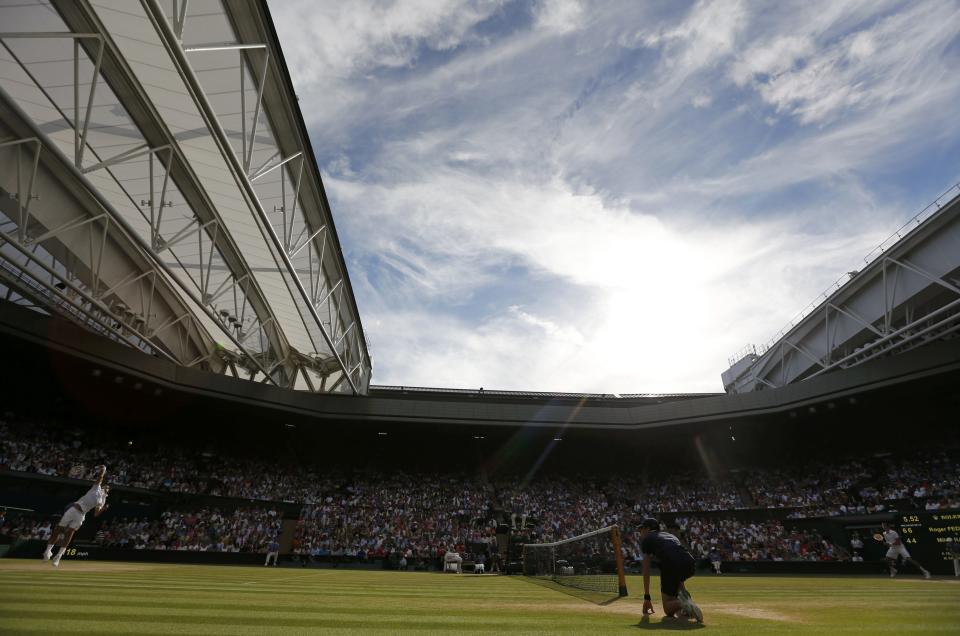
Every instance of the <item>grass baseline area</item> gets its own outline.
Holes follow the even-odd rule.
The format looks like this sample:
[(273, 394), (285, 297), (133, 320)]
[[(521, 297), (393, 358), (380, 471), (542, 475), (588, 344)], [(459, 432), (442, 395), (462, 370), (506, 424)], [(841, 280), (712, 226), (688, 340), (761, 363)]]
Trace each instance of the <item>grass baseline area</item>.
[[(960, 582), (952, 579), (925, 581), (918, 577), (782, 576), (697, 576), (689, 587), (705, 614), (705, 625), (663, 617), (658, 593), (654, 594), (658, 613), (641, 621), (642, 582), (639, 576), (627, 577), (630, 596), (605, 605), (592, 603), (531, 583), (519, 576), (478, 576), (404, 572), (90, 562), (64, 560), (59, 569), (38, 560), (0, 559), (0, 634), (388, 634), (449, 633), (552, 634), (638, 634), (644, 631), (699, 631), (712, 634), (956, 634), (960, 629)], [(652, 578), (655, 591), (660, 580)]]

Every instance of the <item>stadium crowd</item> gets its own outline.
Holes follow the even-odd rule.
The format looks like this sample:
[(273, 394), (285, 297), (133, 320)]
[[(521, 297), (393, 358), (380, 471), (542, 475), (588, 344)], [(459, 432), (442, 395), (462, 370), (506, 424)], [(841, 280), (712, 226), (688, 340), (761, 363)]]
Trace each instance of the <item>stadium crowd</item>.
[[(912, 509), (960, 508), (960, 459), (947, 451), (919, 456), (860, 457), (804, 466), (753, 467), (715, 479), (694, 472), (657, 479), (614, 478), (588, 474), (559, 476), (547, 473), (530, 480), (445, 473), (396, 473), (320, 470), (312, 466), (190, 451), (186, 445), (151, 445), (148, 452), (87, 430), (61, 429), (50, 423), (0, 422), (0, 470), (89, 479), (94, 465), (107, 462), (109, 484), (159, 491), (302, 504), (293, 540), (293, 551), (305, 557), (341, 556), (363, 558), (398, 555), (409, 563), (447, 551), (491, 553), (498, 524), (505, 524), (537, 541), (553, 541), (617, 523), (624, 531), (624, 545), (634, 554), (640, 551), (629, 529), (640, 517), (679, 515), (680, 531), (702, 556), (714, 548), (730, 560), (843, 558), (844, 551), (817, 536), (786, 529), (781, 521), (746, 522), (732, 518), (706, 519), (697, 514), (754, 509), (782, 510), (779, 517), (796, 518), (885, 511), (907, 500)], [(277, 510), (244, 507), (234, 511), (226, 501), (220, 510), (168, 511), (158, 519), (105, 520), (95, 536), (99, 545), (153, 549), (260, 551), (278, 535), (281, 521)], [(5, 531), (35, 538), (48, 537), (50, 522), (23, 518)]]
[(844, 560), (850, 557), (848, 551), (815, 532), (810, 532), (794, 528), (788, 529), (779, 520), (743, 521), (733, 518), (718, 518), (678, 517), (673, 520), (679, 536), (690, 548), (693, 555), (706, 560), (713, 550), (719, 552), (723, 561), (813, 561)]
[(433, 557), (450, 549), (463, 553), (468, 552), (468, 546), (495, 543), (496, 524), (490, 510), (490, 487), (478, 481), (456, 475), (392, 474), (370, 473), (350, 479), (327, 479), (321, 482), (317, 503), (305, 505), (301, 512), (293, 543), (293, 553), (311, 557), (344, 556), (364, 559), (399, 554), (409, 561)]
[(171, 510), (162, 512), (159, 519), (118, 519), (105, 521), (98, 529), (93, 542), (104, 547), (160, 550), (180, 550), (226, 552), (265, 552), (267, 545), (279, 535), (281, 528), (281, 516), (275, 509), (239, 508), (232, 511), (222, 511), (213, 507), (187, 511)]
[(159, 491), (204, 494), (253, 500), (299, 502), (310, 501), (317, 476), (300, 468), (279, 471), (275, 462), (264, 462), (249, 458), (227, 457), (205, 452), (200, 453), (173, 445), (151, 445), (148, 450), (132, 449), (133, 444), (121, 445), (108, 438), (101, 438), (81, 429), (64, 429), (42, 422), (29, 423), (0, 421), (0, 468), (43, 475), (91, 479), (97, 464), (106, 463), (110, 466), (109, 482), (113, 485)]
[[(577, 513), (570, 517), (604, 518), (607, 506), (627, 507), (655, 514), (751, 509), (793, 509), (792, 518), (887, 511), (890, 501), (913, 500), (915, 507), (934, 510), (955, 507), (960, 500), (960, 458), (943, 452), (929, 456), (871, 458), (872, 466), (863, 457), (791, 467), (751, 467), (736, 475), (712, 479), (702, 474), (679, 474), (666, 479), (603, 479), (596, 476), (538, 479), (519, 487), (515, 481), (499, 483), (500, 505), (510, 513), (513, 527), (529, 517), (542, 523), (544, 537), (567, 534), (569, 522), (556, 516), (557, 506), (545, 502), (561, 500)], [(148, 453), (80, 429), (66, 431), (49, 424), (0, 421), (0, 469), (64, 477), (91, 478), (96, 464), (109, 463), (111, 484), (160, 491), (222, 496), (252, 500), (321, 504), (337, 488), (355, 488), (362, 492), (374, 492), (376, 484), (347, 484), (342, 476), (308, 466), (261, 461), (253, 458), (199, 453), (172, 445), (150, 446)], [(475, 479), (463, 482), (463, 492), (451, 495), (459, 500), (484, 492), (489, 486)]]
[(534, 537), (541, 541), (555, 541), (594, 529), (611, 525), (621, 518), (620, 510), (610, 505), (602, 484), (583, 478), (550, 477), (538, 479), (527, 483), (513, 481), (502, 481), (495, 485), (499, 507), (509, 513), (509, 522), (512, 529), (530, 528)]
[(54, 522), (47, 518), (42, 518), (29, 514), (11, 514), (0, 508), (0, 536), (7, 537), (11, 539), (33, 539), (48, 540), (52, 532)]
[(622, 501), (632, 501), (636, 511), (645, 510), (652, 513), (669, 513), (691, 511), (714, 511), (746, 509), (750, 507), (743, 500), (734, 481), (726, 477), (711, 479), (704, 475), (684, 473), (659, 482), (648, 480), (629, 479), (612, 482), (604, 489), (613, 496)]
[(895, 458), (883, 458), (877, 470), (870, 470), (862, 458), (832, 463), (819, 462), (799, 468), (786, 468), (746, 471), (744, 480), (756, 507), (768, 509), (791, 508), (790, 519), (884, 512), (890, 509), (891, 502), (909, 500), (912, 507), (935, 510), (960, 507), (960, 465), (956, 458), (942, 452), (938, 454)]

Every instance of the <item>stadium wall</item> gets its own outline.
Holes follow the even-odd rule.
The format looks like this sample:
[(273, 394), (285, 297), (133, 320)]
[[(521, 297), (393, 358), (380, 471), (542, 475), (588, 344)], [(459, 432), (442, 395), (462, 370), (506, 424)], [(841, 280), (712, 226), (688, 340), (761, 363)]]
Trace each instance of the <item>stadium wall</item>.
[(169, 390), (311, 417), (320, 421), (467, 426), (583, 429), (633, 431), (783, 413), (914, 381), (960, 373), (960, 339), (917, 350), (768, 391), (710, 397), (653, 404), (632, 402), (628, 399), (567, 399), (547, 397), (520, 401), (484, 395), (413, 394), (390, 397), (322, 395), (306, 394), (180, 367), (105, 340), (64, 321), (0, 301), (0, 335), (8, 347), (20, 346), (15, 355), (47, 360), (54, 373), (65, 375), (90, 372), (90, 368), (103, 369)]

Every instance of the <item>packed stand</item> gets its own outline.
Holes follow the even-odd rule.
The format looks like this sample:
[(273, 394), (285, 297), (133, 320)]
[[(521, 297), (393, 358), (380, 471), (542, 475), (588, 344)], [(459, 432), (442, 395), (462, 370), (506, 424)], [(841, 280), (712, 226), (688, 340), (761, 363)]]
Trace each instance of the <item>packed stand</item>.
[(93, 479), (96, 465), (104, 463), (109, 467), (108, 481), (113, 485), (132, 487), (164, 492), (201, 494), (266, 501), (308, 502), (313, 500), (314, 484), (319, 476), (298, 468), (278, 472), (276, 463), (231, 457), (219, 457), (210, 453), (198, 453), (168, 445), (151, 446), (147, 453), (104, 439), (89, 440), (90, 435), (80, 430), (63, 430), (43, 423), (29, 424), (0, 422), (0, 468), (43, 475), (87, 479)]
[(54, 526), (49, 519), (32, 514), (20, 514), (0, 509), (0, 536), (12, 542), (34, 539), (47, 540), (51, 535)]
[(912, 461), (900, 459), (889, 459), (886, 463), (886, 478), (887, 484), (879, 494), (880, 498), (887, 500), (900, 499), (926, 500), (924, 507), (928, 510), (936, 510), (960, 507), (960, 472), (956, 461), (945, 453), (940, 453), (930, 457), (918, 458)]
[[(791, 467), (745, 469), (737, 474), (712, 479), (703, 474), (679, 474), (656, 480), (541, 475), (528, 484), (519, 478), (499, 477), (492, 485), (475, 476), (430, 474), (386, 476), (378, 473), (346, 475), (327, 470), (320, 474), (304, 466), (193, 452), (186, 445), (152, 444), (148, 452), (105, 435), (48, 424), (0, 421), (0, 470), (90, 479), (95, 465), (107, 463), (109, 484), (167, 492), (201, 494), (305, 504), (296, 537), (296, 549), (303, 555), (380, 556), (384, 554), (421, 555), (493, 541), (493, 509), (505, 510), (505, 523), (539, 541), (553, 541), (614, 524), (626, 527), (642, 513), (655, 516), (751, 508), (782, 509), (788, 518), (861, 514), (898, 509), (924, 509), (960, 508), (960, 462), (955, 454), (943, 452), (891, 457), (863, 457)], [(203, 538), (188, 545), (219, 545)], [(22, 531), (42, 532), (42, 525)]]
[(496, 524), (489, 513), (490, 488), (478, 480), (455, 475), (397, 473), (389, 476), (377, 473), (367, 473), (350, 478), (326, 479), (319, 483), (321, 492), (317, 503), (304, 506), (296, 531), (293, 546), (295, 553), (307, 558), (327, 557), (374, 558), (396, 556), (399, 566), (432, 560), (449, 550), (467, 554), (481, 546), (478, 551), (488, 556), (495, 541)]
[(701, 559), (707, 559), (712, 551), (718, 551), (724, 561), (824, 561), (847, 560), (851, 557), (849, 552), (816, 532), (796, 529), (789, 529), (778, 520), (744, 521), (732, 518), (718, 518), (678, 517), (673, 521), (679, 538), (685, 542), (694, 556)]
[(281, 516), (275, 509), (241, 508), (227, 513), (214, 508), (186, 511), (164, 511), (158, 519), (119, 519), (104, 522), (96, 532), (94, 543), (103, 547), (145, 550), (178, 550), (220, 552), (241, 552), (264, 553), (269, 543), (279, 536), (281, 529)]
[(605, 490), (612, 498), (630, 503), (637, 511), (643, 510), (654, 514), (694, 511), (715, 511), (744, 509), (748, 507), (739, 495), (737, 487), (733, 480), (728, 477), (712, 479), (702, 474), (682, 473), (663, 481), (645, 481), (630, 479), (612, 481), (605, 486)]
[(944, 452), (927, 454), (898, 457), (875, 458), (871, 467), (865, 459), (853, 459), (828, 463), (821, 462), (801, 468), (753, 469), (743, 472), (744, 482), (758, 509), (794, 508), (788, 518), (802, 518), (883, 512), (902, 501), (909, 500), (909, 507), (930, 510), (950, 509), (960, 506), (960, 461)]
[(543, 542), (556, 541), (615, 524), (620, 520), (620, 511), (611, 506), (601, 485), (585, 479), (558, 477), (543, 477), (527, 484), (519, 484), (514, 480), (498, 484), (497, 495), (502, 507), (509, 515), (509, 523), (514, 530), (529, 529), (532, 539)]

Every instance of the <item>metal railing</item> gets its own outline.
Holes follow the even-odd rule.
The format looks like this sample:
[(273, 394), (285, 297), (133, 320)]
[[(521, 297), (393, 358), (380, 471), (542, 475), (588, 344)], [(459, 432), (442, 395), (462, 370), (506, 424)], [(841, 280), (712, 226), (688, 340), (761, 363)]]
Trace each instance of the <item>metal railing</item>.
[[(116, 342), (139, 349), (149, 354), (154, 354), (154, 349), (151, 343), (140, 338), (135, 334), (124, 334), (108, 327), (103, 321), (117, 322), (114, 317), (101, 315), (93, 308), (91, 313), (66, 300), (57, 294), (51, 293), (50, 289), (36, 282), (36, 273), (24, 268), (17, 267), (4, 259), (0, 259), (0, 268), (12, 276), (21, 284), (28, 288), (33, 294), (47, 302), (49, 306), (41, 309), (48, 310), (55, 308), (61, 316), (80, 326)], [(14, 286), (13, 291), (23, 297)]]

